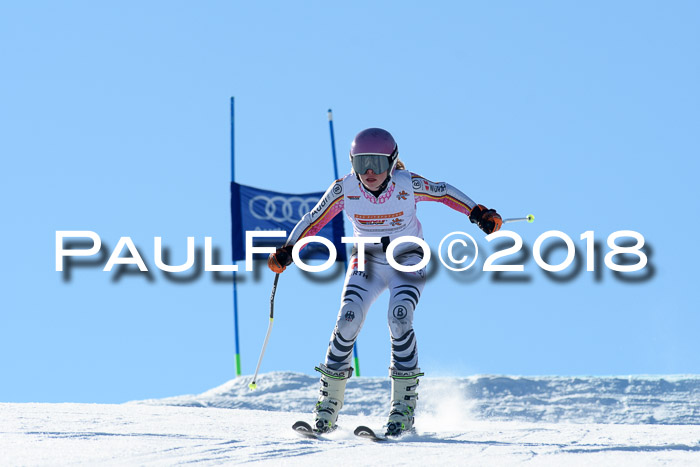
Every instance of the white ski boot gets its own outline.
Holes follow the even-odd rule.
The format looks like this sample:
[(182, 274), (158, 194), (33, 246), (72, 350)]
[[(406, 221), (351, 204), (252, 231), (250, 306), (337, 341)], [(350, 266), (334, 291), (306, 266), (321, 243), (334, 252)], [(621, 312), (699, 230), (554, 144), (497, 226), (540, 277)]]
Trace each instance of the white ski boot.
[(392, 380), (392, 391), (391, 410), (386, 426), (386, 436), (397, 436), (406, 431), (412, 429), (414, 422), (414, 414), (418, 397), (416, 390), (419, 383), (418, 377), (425, 375), (418, 368), (408, 371), (397, 370), (390, 367), (390, 376)]
[(342, 371), (333, 370), (322, 364), (314, 369), (322, 374), (320, 379), (321, 387), (320, 391), (321, 395), (315, 407), (314, 412), (315, 419), (313, 428), (315, 432), (326, 433), (332, 431), (336, 428), (336, 422), (339, 412), (343, 405), (344, 399), (344, 394), (347, 380), (352, 374), (353, 370), (352, 368)]

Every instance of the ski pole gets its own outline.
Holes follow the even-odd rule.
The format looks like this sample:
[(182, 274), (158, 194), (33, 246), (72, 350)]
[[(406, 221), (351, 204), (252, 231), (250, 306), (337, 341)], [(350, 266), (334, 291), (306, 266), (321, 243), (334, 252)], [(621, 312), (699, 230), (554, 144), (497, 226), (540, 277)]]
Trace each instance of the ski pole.
[(256, 368), (254, 376), (249, 386), (250, 390), (255, 390), (257, 388), (256, 381), (257, 377), (265, 351), (268, 342), (272, 327), (274, 315), (274, 299), (276, 291), (278, 281), (279, 277), (279, 272), (275, 276), (270, 299), (270, 311), (269, 324), (265, 338)]
[(504, 219), (503, 222), (504, 224), (507, 223), (522, 221), (526, 221), (530, 223), (534, 222), (534, 215), (530, 214), (529, 213), (526, 217), (514, 218)]

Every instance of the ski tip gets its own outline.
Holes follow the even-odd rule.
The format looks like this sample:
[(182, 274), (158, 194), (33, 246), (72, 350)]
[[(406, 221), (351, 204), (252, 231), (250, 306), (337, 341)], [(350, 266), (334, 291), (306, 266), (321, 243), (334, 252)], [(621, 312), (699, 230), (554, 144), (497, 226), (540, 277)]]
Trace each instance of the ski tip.
[(377, 435), (371, 428), (364, 426), (359, 426), (354, 430), (354, 434), (359, 437), (367, 439), (378, 442), (387, 440), (387, 438), (383, 436)]
[(354, 434), (359, 436), (364, 435), (374, 435), (374, 434), (373, 430), (372, 430), (367, 427), (363, 426), (359, 426), (354, 430)]
[(315, 432), (309, 424), (303, 421), (298, 421), (292, 425), (292, 429), (298, 434), (306, 438), (318, 439), (318, 433)]

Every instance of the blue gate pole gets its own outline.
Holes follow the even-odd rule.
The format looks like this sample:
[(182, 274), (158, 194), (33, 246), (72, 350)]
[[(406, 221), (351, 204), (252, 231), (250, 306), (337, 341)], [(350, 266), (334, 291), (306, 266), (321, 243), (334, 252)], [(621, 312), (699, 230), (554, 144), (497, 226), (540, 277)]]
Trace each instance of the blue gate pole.
[[(328, 109), (328, 113), (329, 125), (331, 142), (333, 163), (334, 169), (334, 176), (336, 180), (339, 178), (335, 144), (333, 121), (332, 109)], [(360, 377), (360, 370), (358, 348), (357, 340), (356, 339), (353, 349), (354, 362), (355, 368), (355, 372), (356, 376)], [(346, 253), (345, 260), (345, 265), (346, 271), (348, 268), (348, 259)]]
[[(236, 376), (241, 376), (241, 366), (240, 347), (238, 321), (237, 296), (237, 275), (236, 271), (233, 271), (233, 300), (235, 347), (235, 354)], [(231, 97), (230, 102), (230, 127), (231, 149), (231, 182), (235, 182), (235, 147), (234, 128), (235, 124), (234, 103), (234, 97)], [(233, 261), (234, 266), (237, 261)]]

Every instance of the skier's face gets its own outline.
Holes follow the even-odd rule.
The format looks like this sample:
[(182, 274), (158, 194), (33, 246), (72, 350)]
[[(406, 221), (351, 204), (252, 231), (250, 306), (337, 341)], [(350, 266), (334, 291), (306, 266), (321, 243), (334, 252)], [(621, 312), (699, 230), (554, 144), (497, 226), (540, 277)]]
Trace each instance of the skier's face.
[(361, 181), (365, 187), (371, 191), (374, 191), (378, 189), (386, 179), (388, 170), (376, 175), (371, 168), (364, 174), (359, 175)]

